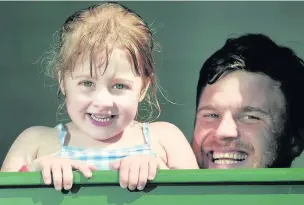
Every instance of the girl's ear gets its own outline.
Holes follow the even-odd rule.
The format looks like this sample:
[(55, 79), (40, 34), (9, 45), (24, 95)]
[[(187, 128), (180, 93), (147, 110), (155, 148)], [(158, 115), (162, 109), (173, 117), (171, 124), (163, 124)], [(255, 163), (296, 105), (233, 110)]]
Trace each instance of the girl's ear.
[(61, 93), (65, 96), (65, 92), (63, 78), (61, 74), (61, 71), (58, 71), (58, 81)]

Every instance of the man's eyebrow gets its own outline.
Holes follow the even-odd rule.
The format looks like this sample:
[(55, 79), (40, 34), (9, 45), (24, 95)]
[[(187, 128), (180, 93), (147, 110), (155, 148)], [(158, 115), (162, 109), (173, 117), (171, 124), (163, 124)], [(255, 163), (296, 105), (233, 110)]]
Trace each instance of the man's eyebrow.
[(205, 110), (215, 110), (215, 107), (211, 105), (204, 105), (206, 106), (202, 106), (198, 108), (198, 111)]
[(266, 115), (270, 115), (270, 113), (260, 108), (250, 106), (246, 106), (244, 107), (243, 107), (242, 111), (245, 112), (258, 112), (262, 113)]
[[(245, 106), (242, 108), (242, 112), (257, 112), (261, 113), (265, 115), (270, 115), (270, 113), (260, 108), (256, 107), (249, 106)], [(204, 105), (206, 106), (202, 106), (198, 108), (198, 112), (202, 110), (216, 110), (216, 108), (214, 106), (210, 105)]]

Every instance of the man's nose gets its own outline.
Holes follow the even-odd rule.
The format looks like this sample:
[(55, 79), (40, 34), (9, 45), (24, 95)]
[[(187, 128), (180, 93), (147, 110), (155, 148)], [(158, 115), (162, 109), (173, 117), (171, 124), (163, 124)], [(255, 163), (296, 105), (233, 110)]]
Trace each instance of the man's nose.
[(221, 139), (230, 138), (237, 138), (238, 136), (237, 123), (236, 125), (235, 119), (234, 119), (232, 114), (230, 113), (225, 113), (222, 118), (219, 125), (218, 126), (215, 135), (216, 137)]

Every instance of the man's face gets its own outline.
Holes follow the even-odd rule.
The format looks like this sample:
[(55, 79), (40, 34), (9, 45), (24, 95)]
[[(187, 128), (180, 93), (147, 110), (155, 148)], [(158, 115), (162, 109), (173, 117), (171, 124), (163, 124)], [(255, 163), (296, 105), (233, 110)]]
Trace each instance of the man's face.
[(229, 168), (249, 168), (268, 167), (275, 163), (278, 157), (279, 143), (282, 135), (283, 129), (285, 110), (285, 99), (279, 87), (280, 85), (266, 75), (242, 71), (235, 71), (222, 76), (218, 81), (211, 85), (207, 85), (203, 90), (200, 99), (197, 112), (193, 143), (193, 148), (199, 163), (202, 168), (218, 168), (222, 169)]

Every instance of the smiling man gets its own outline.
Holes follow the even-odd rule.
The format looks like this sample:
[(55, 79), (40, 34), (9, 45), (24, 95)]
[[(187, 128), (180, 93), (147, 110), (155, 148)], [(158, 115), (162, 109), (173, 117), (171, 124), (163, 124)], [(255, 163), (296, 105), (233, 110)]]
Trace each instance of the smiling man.
[(218, 168), (223, 169), (234, 168), (290, 167), (293, 160), (300, 155), (303, 149), (301, 137), (301, 131), (303, 127), (304, 106), (303, 93), (304, 66), (303, 62), (291, 49), (275, 44), (269, 37), (259, 34), (248, 34), (238, 38), (228, 39), (223, 47), (212, 55), (204, 64), (201, 70), (197, 90), (197, 111), (194, 135), (192, 145), (199, 164), (201, 168)]

